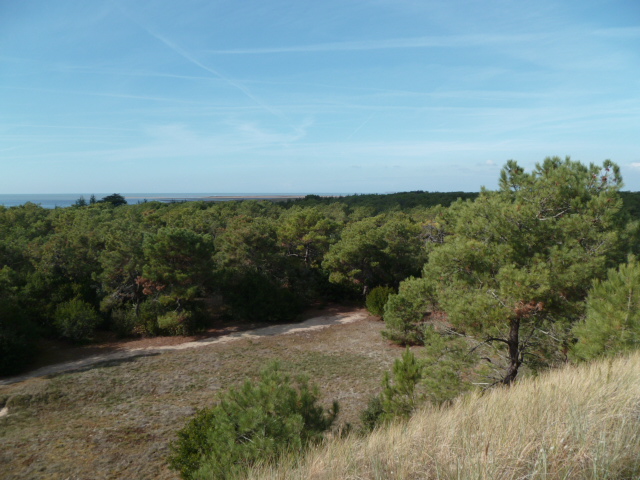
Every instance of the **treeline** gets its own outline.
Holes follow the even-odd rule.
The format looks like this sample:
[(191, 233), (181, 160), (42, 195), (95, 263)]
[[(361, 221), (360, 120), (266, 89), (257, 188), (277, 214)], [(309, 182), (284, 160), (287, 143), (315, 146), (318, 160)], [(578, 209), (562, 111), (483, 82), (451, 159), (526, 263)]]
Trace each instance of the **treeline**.
[[(471, 227), (484, 218), (505, 219), (508, 215), (489, 193), (448, 193), (415, 191), (395, 194), (336, 197), (308, 196), (300, 200), (277, 203), (266, 201), (160, 203), (155, 201), (129, 206), (119, 194), (87, 202), (80, 199), (73, 207), (48, 210), (33, 204), (0, 209), (0, 373), (7, 374), (25, 366), (33, 356), (35, 341), (41, 337), (60, 337), (79, 342), (90, 340), (101, 329), (124, 335), (190, 334), (224, 319), (274, 322), (292, 320), (301, 309), (315, 301), (359, 299), (380, 285), (388, 289), (377, 310), (381, 314), (389, 292), (395, 295), (385, 314), (388, 338), (401, 343), (423, 342), (422, 322), (426, 316), (445, 309), (442, 300), (436, 301), (434, 286), (427, 283), (436, 276), (454, 279), (453, 272), (468, 269), (473, 279), (473, 264), (500, 265), (506, 256), (498, 252), (495, 260), (482, 244), (463, 243), (455, 254), (472, 262), (461, 270), (440, 270), (425, 274), (423, 268), (435, 248), (445, 243), (445, 238), (463, 239)], [(626, 225), (640, 207), (640, 193), (618, 192), (607, 180), (605, 191), (614, 191), (608, 211), (615, 211), (618, 224)], [(476, 241), (476, 235), (498, 238), (501, 250), (514, 243), (520, 234), (492, 219), (465, 242)], [(509, 258), (517, 262), (550, 243), (579, 241), (552, 234), (548, 238), (529, 232), (536, 242), (515, 247)], [(588, 272), (576, 298), (582, 298), (592, 278), (602, 278), (602, 267)], [(600, 264), (610, 266), (621, 256), (610, 252)], [(453, 299), (466, 290), (454, 287)], [(469, 256), (478, 248), (483, 258)], [(548, 191), (545, 198), (561, 193)], [(491, 221), (499, 231), (491, 233)], [(618, 204), (621, 196), (626, 208)]]
[(352, 208), (363, 207), (370, 213), (379, 213), (392, 210), (404, 210), (419, 207), (449, 206), (458, 199), (465, 200), (473, 200), (478, 196), (478, 192), (431, 192), (418, 190), (417, 191), (382, 194), (362, 194), (336, 197), (328, 196), (308, 195), (303, 199), (287, 201), (287, 205), (309, 206), (324, 205), (335, 203), (343, 203)]
[(452, 202), (452, 194), (414, 192), (385, 196), (368, 195), (325, 199), (312, 196), (293, 202), (276, 203), (264, 201), (161, 203), (157, 201), (125, 206), (116, 193), (105, 200), (87, 202), (80, 199), (73, 207), (48, 210), (33, 204), (0, 209), (0, 374), (8, 374), (25, 366), (34, 353), (33, 347), (38, 337), (64, 338), (77, 342), (90, 341), (99, 330), (110, 330), (122, 335), (190, 334), (224, 319), (276, 322), (290, 320), (305, 306), (316, 301), (357, 298), (379, 284), (396, 288), (405, 277), (419, 274), (426, 257), (425, 243), (441, 241), (441, 223), (444, 207), (428, 207), (437, 201)]

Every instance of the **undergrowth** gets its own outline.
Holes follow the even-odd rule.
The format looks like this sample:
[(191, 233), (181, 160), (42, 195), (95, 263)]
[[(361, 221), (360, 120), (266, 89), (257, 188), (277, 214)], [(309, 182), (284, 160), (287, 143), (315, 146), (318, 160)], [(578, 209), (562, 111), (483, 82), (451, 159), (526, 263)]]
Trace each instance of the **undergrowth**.
[(407, 422), (396, 423), (377, 430), (367, 436), (351, 436), (345, 439), (336, 439), (311, 452), (294, 467), (290, 464), (266, 465), (249, 473), (251, 479), (382, 479), (493, 479), (585, 479), (583, 480), (640, 478), (640, 352), (631, 356), (553, 371), (540, 377), (521, 380), (514, 387), (498, 389), (483, 394), (476, 392), (463, 396), (448, 407), (429, 407), (417, 413)]

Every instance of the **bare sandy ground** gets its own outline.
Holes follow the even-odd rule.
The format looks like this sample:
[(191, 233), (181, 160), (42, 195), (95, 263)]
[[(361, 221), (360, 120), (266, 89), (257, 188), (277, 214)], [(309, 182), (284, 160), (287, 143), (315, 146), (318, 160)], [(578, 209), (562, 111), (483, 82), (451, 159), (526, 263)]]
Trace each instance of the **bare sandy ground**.
[[(367, 318), (369, 314), (364, 308), (340, 313), (335, 313), (313, 317), (298, 323), (275, 325), (215, 337), (211, 337), (177, 344), (137, 348), (126, 348), (118, 351), (93, 355), (77, 360), (45, 366), (21, 375), (0, 379), (0, 385), (7, 385), (24, 381), (33, 378), (73, 371), (85, 368), (92, 365), (109, 361), (126, 359), (140, 356), (155, 355), (168, 351), (205, 347), (214, 344), (233, 342), (240, 339), (292, 334), (321, 329), (334, 325), (346, 324)], [(0, 416), (7, 413), (0, 411)]]

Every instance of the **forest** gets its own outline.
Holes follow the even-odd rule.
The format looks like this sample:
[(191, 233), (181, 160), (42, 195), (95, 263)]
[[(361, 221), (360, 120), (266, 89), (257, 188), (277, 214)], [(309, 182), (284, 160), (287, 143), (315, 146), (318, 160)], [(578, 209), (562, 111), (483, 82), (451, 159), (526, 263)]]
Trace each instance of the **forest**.
[[(48, 210), (33, 204), (0, 209), (0, 374), (12, 374), (26, 367), (37, 351), (37, 338), (62, 338), (72, 342), (90, 342), (99, 331), (112, 331), (123, 337), (191, 334), (216, 322), (257, 320), (273, 322), (292, 321), (304, 307), (323, 301), (368, 300), (374, 313), (385, 317), (387, 338), (405, 345), (424, 343), (428, 317), (445, 317), (448, 327), (476, 332), (490, 348), (501, 342), (510, 353), (509, 366), (501, 381), (510, 382), (521, 363), (546, 364), (557, 352), (537, 351), (535, 361), (524, 362), (542, 327), (565, 330), (583, 316), (584, 302), (592, 282), (636, 252), (640, 194), (619, 191), (622, 184), (619, 168), (608, 161), (600, 168), (556, 157), (547, 159), (529, 174), (512, 161), (502, 169), (499, 190), (478, 193), (420, 191), (392, 194), (337, 197), (310, 196), (280, 203), (264, 201), (161, 203), (152, 201), (129, 206), (119, 194), (110, 195), (101, 201), (79, 199), (75, 206)], [(516, 329), (508, 334), (499, 330), (505, 322)]]
[(413, 192), (393, 195), (366, 195), (336, 198), (307, 197), (301, 200), (278, 203), (264, 201), (161, 203), (152, 201), (129, 206), (117, 193), (100, 201), (79, 199), (73, 207), (49, 210), (29, 203), (19, 207), (0, 208), (0, 374), (11, 374), (27, 367), (37, 351), (38, 338), (58, 338), (77, 343), (91, 342), (99, 332), (111, 331), (122, 337), (191, 334), (219, 322), (256, 321), (280, 322), (291, 320), (306, 306), (321, 301), (358, 300), (366, 290), (383, 284), (396, 288), (406, 276), (419, 274), (426, 255), (424, 245), (439, 228), (442, 205), (474, 194)]
[[(81, 344), (99, 340), (106, 331), (120, 337), (194, 334), (216, 324), (251, 322), (286, 322), (295, 320), (305, 308), (326, 302), (359, 302), (384, 321), (383, 338), (408, 348), (384, 379), (380, 395), (372, 397), (361, 418), (364, 428), (371, 430), (397, 417), (408, 417), (421, 403), (446, 404), (466, 391), (513, 384), (519, 376), (636, 348), (640, 339), (640, 266), (635, 256), (640, 248), (640, 194), (620, 191), (623, 185), (619, 167), (608, 160), (601, 165), (584, 165), (569, 158), (548, 157), (529, 173), (512, 160), (501, 169), (498, 190), (475, 193), (418, 191), (393, 194), (338, 197), (309, 196), (283, 202), (258, 201), (162, 203), (150, 201), (128, 206), (117, 193), (99, 201), (79, 201), (72, 207), (48, 210), (33, 204), (0, 209), (0, 376), (24, 371), (38, 354), (39, 339), (53, 338)], [(181, 432), (171, 462), (187, 479), (199, 469), (206, 429), (210, 429), (239, 404), (253, 405), (267, 390), (280, 392), (283, 423), (273, 426), (282, 440), (300, 446), (317, 441), (338, 413), (338, 404), (326, 412), (316, 406), (317, 392), (304, 381), (295, 388), (276, 363), (262, 372), (261, 383), (230, 391), (213, 410), (204, 410)], [(417, 360), (409, 346), (421, 346), (423, 355)], [(294, 429), (287, 418), (295, 416), (301, 423)], [(247, 418), (237, 411), (240, 426)], [(266, 450), (275, 449), (264, 437)]]

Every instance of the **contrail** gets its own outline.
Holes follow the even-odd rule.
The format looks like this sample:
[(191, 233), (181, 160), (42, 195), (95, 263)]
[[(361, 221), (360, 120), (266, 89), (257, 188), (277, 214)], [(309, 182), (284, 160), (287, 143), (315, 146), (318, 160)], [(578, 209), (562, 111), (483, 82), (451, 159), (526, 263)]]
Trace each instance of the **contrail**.
[(273, 109), (256, 97), (242, 85), (234, 81), (216, 70), (205, 65), (192, 55), (176, 44), (161, 35), (154, 32), (147, 27), (141, 25), (148, 33), (160, 41), (187, 60), (208, 72), (218, 77), (230, 85), (241, 91), (246, 96), (272, 114), (280, 118), (284, 119), (281, 113), (278, 112)]
[(354, 135), (370, 121), (375, 115), (375, 113), (371, 113), (368, 118), (357, 127), (346, 139), (346, 140), (350, 140), (352, 137)]
[(119, 4), (115, 4), (124, 15), (130, 20), (144, 30), (150, 35), (158, 40), (188, 61), (206, 71), (219, 78), (228, 84), (241, 92), (247, 97), (264, 109), (273, 115), (287, 122), (291, 128), (294, 128), (286, 117), (263, 102), (242, 85), (218, 71), (206, 65), (201, 62), (191, 54), (175, 43), (157, 33), (134, 18)]
[(359, 51), (393, 49), (426, 48), (457, 48), (473, 46), (523, 42), (534, 42), (541, 39), (541, 35), (527, 34), (510, 35), (506, 34), (484, 34), (480, 35), (458, 35), (418, 37), (375, 40), (355, 41), (335, 42), (318, 44), (277, 47), (233, 49), (207, 51), (209, 53), (223, 55), (273, 54), (292, 53), (304, 53), (346, 51)]

